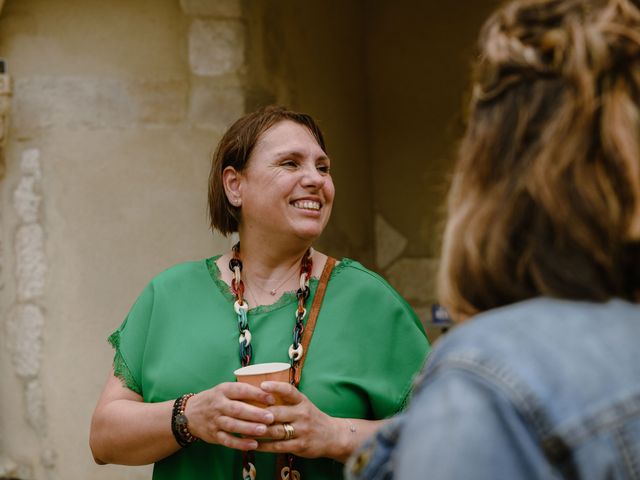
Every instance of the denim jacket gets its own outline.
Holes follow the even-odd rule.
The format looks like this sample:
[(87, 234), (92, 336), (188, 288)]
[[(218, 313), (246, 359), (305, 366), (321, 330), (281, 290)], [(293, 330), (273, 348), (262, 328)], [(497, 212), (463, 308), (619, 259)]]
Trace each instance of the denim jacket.
[(415, 387), (413, 398), (407, 411), (387, 424), (350, 459), (346, 466), (347, 478), (363, 480), (416, 479), (454, 480), (459, 479), (489, 480), (504, 479), (640, 479), (640, 305), (618, 300), (600, 304), (538, 298), (483, 313), (448, 333), (435, 347)]

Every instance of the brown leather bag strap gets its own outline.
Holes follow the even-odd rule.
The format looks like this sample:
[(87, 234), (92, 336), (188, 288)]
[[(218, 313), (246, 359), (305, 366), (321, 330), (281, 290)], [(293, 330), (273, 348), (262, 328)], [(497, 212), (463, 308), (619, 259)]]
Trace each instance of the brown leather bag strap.
[(336, 259), (332, 257), (328, 257), (319, 281), (309, 315), (305, 326), (303, 338), (301, 343), (303, 348), (303, 355), (296, 369), (296, 373), (294, 385), (297, 387), (299, 384), (304, 363), (307, 356), (308, 350), (325, 293), (331, 273), (336, 263)]

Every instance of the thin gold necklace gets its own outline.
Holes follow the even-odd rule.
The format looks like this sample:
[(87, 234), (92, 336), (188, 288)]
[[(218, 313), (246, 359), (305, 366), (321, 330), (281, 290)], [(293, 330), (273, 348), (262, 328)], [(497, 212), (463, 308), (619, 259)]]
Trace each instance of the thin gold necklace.
[[(294, 268), (290, 274), (276, 287), (272, 289), (267, 289), (263, 288), (255, 282), (249, 282), (254, 286), (264, 293), (268, 293), (272, 296), (275, 296), (280, 289), (293, 277), (298, 270), (297, 268)], [(248, 278), (246, 278), (245, 283), (247, 283), (247, 287), (250, 288), (249, 285)], [(256, 300), (255, 295), (251, 292), (255, 300)]]

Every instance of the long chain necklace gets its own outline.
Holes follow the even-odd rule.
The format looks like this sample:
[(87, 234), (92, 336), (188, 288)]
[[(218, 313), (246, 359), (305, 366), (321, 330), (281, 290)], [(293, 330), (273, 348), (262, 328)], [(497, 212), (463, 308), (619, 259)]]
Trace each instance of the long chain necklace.
[[(240, 362), (243, 367), (251, 363), (253, 352), (247, 314), (249, 307), (244, 298), (245, 287), (241, 275), (243, 266), (240, 256), (240, 241), (233, 246), (233, 256), (230, 260), (229, 267), (234, 275), (231, 282), (231, 288), (236, 298), (234, 309), (238, 317), (239, 341), (239, 352)], [(305, 253), (301, 261), (299, 288), (296, 292), (297, 306), (295, 313), (295, 323), (293, 331), (293, 341), (289, 348), (288, 353), (290, 360), (290, 383), (295, 385), (296, 372), (300, 360), (304, 354), (301, 342), (304, 329), (304, 321), (307, 311), (305, 305), (310, 294), (309, 281), (312, 270), (312, 250), (310, 247)], [(255, 480), (256, 472), (254, 456), (253, 452), (243, 452), (243, 465), (242, 480)], [(293, 468), (293, 455), (287, 454), (287, 465), (283, 469), (280, 476), (284, 480), (300, 480), (300, 473)]]

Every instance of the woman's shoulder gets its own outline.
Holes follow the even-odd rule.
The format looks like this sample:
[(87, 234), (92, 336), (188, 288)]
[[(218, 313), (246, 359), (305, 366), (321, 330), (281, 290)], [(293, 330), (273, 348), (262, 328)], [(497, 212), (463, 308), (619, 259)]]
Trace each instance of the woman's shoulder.
[(467, 362), (473, 364), (506, 363), (512, 364), (511, 358), (520, 359), (530, 350), (537, 351), (533, 346), (543, 340), (535, 332), (541, 328), (540, 321), (546, 323), (550, 320), (551, 316), (545, 299), (532, 299), (482, 312), (467, 320), (458, 324), (440, 339), (430, 358), (430, 366), (440, 368), (446, 365), (462, 366)]
[[(602, 338), (606, 337), (604, 331), (613, 331), (618, 337), (622, 336), (617, 330), (624, 331), (630, 327), (640, 328), (640, 324), (636, 321), (640, 312), (640, 306), (618, 299), (614, 299), (607, 302), (593, 302), (537, 297), (483, 312), (455, 327), (443, 340), (443, 351), (457, 351), (467, 349), (493, 356), (497, 355), (522, 357), (526, 351), (537, 354), (552, 346), (560, 351), (566, 351), (567, 345), (576, 345), (589, 342), (589, 332), (599, 331), (604, 324), (608, 327), (597, 335)], [(616, 318), (617, 322), (611, 323), (610, 318)]]
[(472, 388), (480, 388), (488, 395), (507, 399), (533, 425), (547, 425), (547, 430), (554, 430), (569, 425), (566, 421), (570, 412), (572, 425), (584, 424), (597, 425), (593, 417), (610, 418), (601, 426), (617, 424), (616, 416), (625, 410), (617, 407), (631, 398), (638, 398), (640, 391), (635, 381), (640, 373), (637, 339), (640, 334), (640, 306), (616, 299), (601, 303), (555, 299), (539, 297), (487, 311), (456, 327), (438, 341), (431, 353), (425, 368), (416, 383), (415, 392), (432, 389), (435, 382), (459, 381)]
[(345, 284), (350, 291), (357, 291), (364, 294), (370, 294), (372, 297), (377, 298), (382, 302), (386, 302), (393, 299), (399, 302), (403, 305), (408, 305), (402, 297), (389, 283), (384, 277), (355, 260), (350, 258), (343, 257), (336, 266), (331, 278), (337, 285)]
[[(574, 392), (565, 390), (557, 385), (570, 385), (578, 378), (594, 378), (602, 370), (601, 378), (613, 378), (606, 363), (617, 365), (637, 365), (637, 339), (640, 332), (640, 325), (637, 321), (640, 307), (620, 300), (598, 303), (538, 297), (484, 312), (454, 328), (439, 340), (431, 354), (424, 375), (437, 371), (443, 372), (464, 370), (465, 374), (472, 373), (500, 384), (509, 385), (535, 385), (539, 396), (560, 396), (564, 393), (571, 398)], [(602, 363), (600, 359), (606, 355), (610, 361)], [(615, 367), (618, 374), (623, 370), (619, 367)]]
[(337, 264), (331, 277), (336, 277), (340, 275), (355, 277), (359, 278), (365, 281), (371, 281), (375, 283), (383, 283), (389, 285), (384, 278), (377, 273), (371, 270), (358, 261), (347, 257), (340, 258), (342, 259), (337, 259)]
[(197, 281), (203, 278), (208, 278), (209, 274), (208, 267), (209, 263), (216, 260), (217, 256), (209, 258), (196, 260), (186, 261), (171, 265), (158, 273), (151, 279), (150, 284), (157, 287), (162, 286), (168, 286), (176, 284), (184, 284), (184, 282)]

